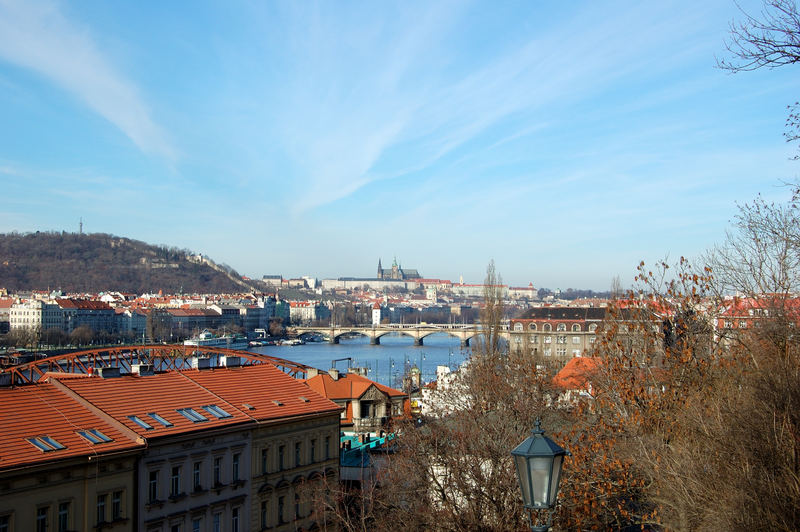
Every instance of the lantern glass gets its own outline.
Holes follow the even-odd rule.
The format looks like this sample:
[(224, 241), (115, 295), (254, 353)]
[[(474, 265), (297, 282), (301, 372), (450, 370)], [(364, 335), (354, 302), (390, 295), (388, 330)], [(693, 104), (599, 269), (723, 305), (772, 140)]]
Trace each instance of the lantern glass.
[(521, 489), (523, 502), (526, 507), (532, 506), (531, 485), (530, 477), (528, 471), (527, 460), (525, 456), (519, 455), (514, 455), (514, 459), (517, 471), (519, 484)]
[(563, 454), (553, 456), (552, 475), (550, 481), (550, 485), (548, 505), (550, 506), (554, 505), (557, 497), (559, 487), (561, 471), (564, 458)]
[(549, 495), (551, 483), (551, 466), (553, 462), (553, 457), (530, 457), (528, 460), (529, 472), (533, 494), (533, 502), (532, 506), (538, 508), (545, 508), (549, 506)]

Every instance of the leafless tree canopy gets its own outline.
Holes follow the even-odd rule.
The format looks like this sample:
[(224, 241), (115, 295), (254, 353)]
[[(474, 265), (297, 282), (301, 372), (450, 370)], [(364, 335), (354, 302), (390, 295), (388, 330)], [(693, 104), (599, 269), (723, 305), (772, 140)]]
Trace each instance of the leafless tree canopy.
[(793, 0), (767, 0), (759, 15), (750, 14), (740, 7), (744, 19), (739, 22), (732, 22), (730, 28), (730, 38), (726, 43), (727, 49), (734, 58), (717, 60), (719, 67), (732, 72), (751, 71), (764, 67), (775, 68), (800, 61), (800, 15)]

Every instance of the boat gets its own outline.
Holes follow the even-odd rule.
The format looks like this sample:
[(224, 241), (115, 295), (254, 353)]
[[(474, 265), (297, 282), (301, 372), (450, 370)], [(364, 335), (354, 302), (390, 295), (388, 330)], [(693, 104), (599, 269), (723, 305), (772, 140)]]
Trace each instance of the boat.
[(184, 341), (184, 346), (198, 347), (237, 349), (242, 350), (248, 348), (248, 341), (244, 336), (227, 334), (220, 337), (215, 335), (207, 330), (205, 330), (198, 335)]

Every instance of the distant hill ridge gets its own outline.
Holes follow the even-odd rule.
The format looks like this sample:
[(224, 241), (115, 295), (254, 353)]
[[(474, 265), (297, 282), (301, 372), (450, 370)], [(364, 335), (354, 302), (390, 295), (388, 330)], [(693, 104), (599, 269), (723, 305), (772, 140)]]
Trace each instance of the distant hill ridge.
[(0, 288), (16, 291), (58, 289), (67, 292), (84, 292), (117, 291), (135, 293), (151, 293), (161, 290), (167, 293), (223, 293), (250, 291), (255, 287), (245, 282), (234, 270), (188, 250), (165, 246), (155, 246), (139, 241), (102, 233), (84, 234), (60, 232), (37, 232), (0, 234)]

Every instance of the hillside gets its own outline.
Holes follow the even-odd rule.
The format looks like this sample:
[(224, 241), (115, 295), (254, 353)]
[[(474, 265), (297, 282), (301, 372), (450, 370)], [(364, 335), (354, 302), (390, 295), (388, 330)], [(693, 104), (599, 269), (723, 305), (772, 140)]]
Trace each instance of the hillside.
[(166, 246), (154, 246), (138, 241), (105, 234), (86, 234), (46, 232), (0, 234), (0, 287), (13, 291), (59, 289), (66, 292), (85, 292), (116, 291), (135, 293), (150, 293), (162, 290), (166, 293), (217, 293), (245, 291), (251, 289), (234, 270), (218, 265), (206, 258), (194, 255), (190, 251)]

